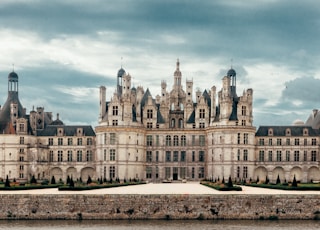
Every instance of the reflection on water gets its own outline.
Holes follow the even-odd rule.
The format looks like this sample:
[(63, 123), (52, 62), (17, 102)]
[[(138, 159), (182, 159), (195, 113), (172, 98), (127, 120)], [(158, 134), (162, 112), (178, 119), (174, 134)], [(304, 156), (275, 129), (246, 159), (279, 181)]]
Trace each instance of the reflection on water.
[(273, 221), (248, 221), (244, 220), (240, 221), (220, 220), (219, 221), (213, 220), (198, 221), (194, 220), (178, 220), (180, 221), (172, 220), (168, 221), (162, 220), (135, 220), (133, 221), (121, 220), (89, 221), (71, 221), (53, 220), (51, 221), (37, 220), (27, 221), (0, 221), (0, 229), (24, 230), (35, 229), (60, 230), (83, 230), (87, 229), (96, 230), (109, 229), (118, 230), (135, 229), (143, 230), (147, 229), (158, 230), (171, 229), (175, 230), (182, 229), (207, 229), (240, 230), (250, 229), (267, 230), (279, 229), (286, 230), (316, 229), (320, 229), (320, 221), (292, 221), (287, 220)]

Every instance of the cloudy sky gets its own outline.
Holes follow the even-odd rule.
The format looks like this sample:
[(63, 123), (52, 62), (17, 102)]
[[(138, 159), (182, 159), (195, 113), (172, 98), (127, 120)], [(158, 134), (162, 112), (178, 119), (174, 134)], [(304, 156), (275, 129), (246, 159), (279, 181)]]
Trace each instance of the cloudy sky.
[(237, 71), (237, 91), (240, 96), (245, 89), (254, 88), (254, 122), (255, 126), (266, 125), (290, 125), (295, 120), (299, 119), (305, 121), (314, 108), (319, 108), (320, 90), (319, 40), (320, 36), (320, 4), (314, 0), (204, 0), (200, 1), (176, 0), (151, 1), (147, 0), (125, 0), (121, 1), (101, 0), (0, 0), (0, 104), (4, 104), (7, 96), (7, 77), (14, 67), (19, 76), (19, 94), (21, 103), (29, 111), (34, 107), (43, 107), (54, 114), (60, 113), (60, 119), (67, 124), (89, 124), (96, 126), (98, 119), (98, 106), (99, 102), (98, 89), (100, 85), (106, 85), (108, 101), (115, 90), (117, 70), (122, 66), (133, 78), (133, 85), (149, 88), (153, 97), (160, 94), (160, 82), (165, 79), (170, 91), (173, 81), (173, 74), (178, 57), (184, 81), (193, 79), (195, 89), (207, 89), (214, 85), (220, 90), (221, 80), (231, 66)]

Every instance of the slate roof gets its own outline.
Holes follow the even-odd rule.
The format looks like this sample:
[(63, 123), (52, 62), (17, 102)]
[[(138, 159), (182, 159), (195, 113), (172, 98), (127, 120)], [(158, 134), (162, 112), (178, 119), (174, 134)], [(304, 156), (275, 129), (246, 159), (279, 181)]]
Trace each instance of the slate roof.
[(308, 130), (308, 136), (318, 136), (319, 134), (319, 130), (313, 129), (312, 127), (308, 126), (260, 126), (255, 135), (256, 136), (269, 136), (268, 133), (269, 129), (273, 129), (273, 135), (271, 136), (286, 136), (286, 130), (289, 129), (290, 129), (291, 133), (290, 136), (303, 136), (303, 130), (306, 129)]
[(77, 134), (77, 128), (82, 128), (83, 130), (83, 136), (95, 136), (95, 133), (92, 127), (90, 126), (80, 126), (82, 125), (77, 126), (57, 125), (48, 125), (46, 128), (37, 132), (37, 136), (56, 136), (57, 134), (57, 129), (59, 128), (63, 128), (64, 132), (64, 136), (76, 136)]

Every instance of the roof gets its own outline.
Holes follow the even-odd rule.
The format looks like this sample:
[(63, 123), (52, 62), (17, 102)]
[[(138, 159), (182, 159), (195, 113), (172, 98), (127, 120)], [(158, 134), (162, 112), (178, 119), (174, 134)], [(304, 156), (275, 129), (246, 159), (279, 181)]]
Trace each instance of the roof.
[(291, 133), (290, 136), (304, 136), (303, 132), (306, 128), (308, 131), (308, 136), (318, 136), (319, 134), (319, 130), (313, 129), (312, 127), (308, 126), (260, 126), (255, 135), (256, 136), (269, 136), (268, 133), (269, 129), (272, 129), (273, 131), (273, 135), (271, 136), (287, 136), (286, 134), (286, 130), (289, 129), (290, 129)]
[(57, 134), (57, 129), (59, 128), (63, 128), (64, 132), (64, 136), (74, 136), (77, 134), (77, 130), (78, 128), (82, 128), (83, 130), (83, 136), (95, 136), (95, 133), (92, 127), (90, 126), (80, 126), (82, 125), (76, 126), (56, 125), (49, 125), (44, 129), (42, 130), (37, 132), (37, 136), (56, 136)]

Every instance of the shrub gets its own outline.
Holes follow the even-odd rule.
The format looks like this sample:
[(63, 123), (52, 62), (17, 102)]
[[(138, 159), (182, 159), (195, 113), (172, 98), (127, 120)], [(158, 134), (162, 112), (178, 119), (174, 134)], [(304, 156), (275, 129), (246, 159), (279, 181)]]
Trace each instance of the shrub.
[(292, 184), (292, 187), (297, 187), (297, 183), (295, 175), (294, 176)]
[(31, 184), (37, 184), (37, 180), (36, 180), (34, 175), (32, 175), (32, 177), (30, 181)]
[(51, 184), (56, 184), (56, 183), (54, 175), (53, 175), (51, 179)]
[(5, 183), (5, 187), (10, 187), (10, 181), (8, 177), (8, 175), (7, 175)]

